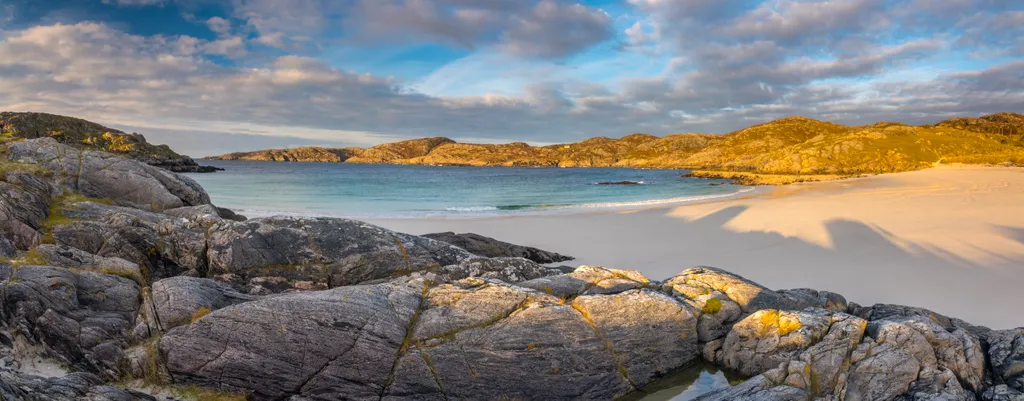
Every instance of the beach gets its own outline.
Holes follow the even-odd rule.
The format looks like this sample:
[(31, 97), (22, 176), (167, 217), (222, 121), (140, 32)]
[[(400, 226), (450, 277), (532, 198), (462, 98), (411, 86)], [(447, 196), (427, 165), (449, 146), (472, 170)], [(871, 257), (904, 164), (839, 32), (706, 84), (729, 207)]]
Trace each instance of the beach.
[(685, 269), (703, 265), (726, 269), (774, 289), (805, 287), (836, 292), (859, 304), (892, 303), (917, 306), (993, 328), (1024, 327), (1024, 316), (1011, 310), (1024, 301), (1024, 169), (974, 166), (940, 166), (932, 169), (838, 181), (788, 185), (750, 197), (681, 206), (663, 206), (631, 211), (603, 211), (569, 214), (461, 219), (373, 219), (368, 221), (397, 231), (418, 234), (447, 231), (472, 232), (510, 242), (575, 256), (577, 260), (565, 263), (573, 266), (588, 264), (638, 270), (652, 279), (665, 279)]

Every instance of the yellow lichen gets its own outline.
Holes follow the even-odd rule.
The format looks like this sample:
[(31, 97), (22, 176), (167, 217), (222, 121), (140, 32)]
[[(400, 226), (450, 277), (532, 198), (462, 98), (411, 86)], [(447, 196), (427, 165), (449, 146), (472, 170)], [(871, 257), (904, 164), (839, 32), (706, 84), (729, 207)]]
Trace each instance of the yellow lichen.
[(712, 299), (708, 299), (702, 309), (702, 314), (708, 314), (712, 315), (717, 313), (721, 311), (722, 307), (722, 303), (720, 299), (714, 298), (710, 298)]
[(194, 323), (203, 317), (211, 313), (212, 312), (210, 308), (204, 307), (200, 307), (191, 317), (191, 323)]

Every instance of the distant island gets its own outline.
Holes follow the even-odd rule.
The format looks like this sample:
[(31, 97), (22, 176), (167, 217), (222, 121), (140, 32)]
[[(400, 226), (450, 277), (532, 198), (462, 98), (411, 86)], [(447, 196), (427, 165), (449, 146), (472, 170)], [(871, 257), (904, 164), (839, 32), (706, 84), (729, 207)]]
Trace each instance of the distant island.
[(886, 122), (862, 126), (848, 126), (801, 117), (788, 117), (725, 134), (675, 134), (662, 137), (645, 134), (633, 134), (617, 139), (598, 137), (574, 143), (545, 146), (533, 146), (520, 142), (505, 144), (468, 144), (441, 137), (418, 139), (384, 144), (368, 148), (333, 148), (309, 147), (241, 152), (205, 158), (211, 160), (403, 164), (462, 166), (596, 167), (663, 168), (692, 169), (691, 176), (709, 178), (725, 178), (748, 184), (783, 184), (802, 181), (817, 181), (862, 175), (918, 170), (942, 163), (1024, 165), (1024, 115), (1016, 113), (1000, 113), (976, 118), (958, 118), (943, 121), (933, 125), (917, 126)]

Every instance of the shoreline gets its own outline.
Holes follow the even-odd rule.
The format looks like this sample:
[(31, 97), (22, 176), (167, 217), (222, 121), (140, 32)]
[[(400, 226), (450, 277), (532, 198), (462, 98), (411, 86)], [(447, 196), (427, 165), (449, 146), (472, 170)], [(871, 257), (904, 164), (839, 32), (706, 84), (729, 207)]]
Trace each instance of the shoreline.
[(578, 257), (566, 264), (574, 266), (586, 264), (637, 270), (659, 281), (690, 267), (705, 265), (722, 268), (774, 289), (806, 287), (839, 292), (855, 302), (915, 305), (998, 329), (1024, 326), (1024, 317), (1007, 316), (999, 306), (1024, 303), (1024, 247), (1024, 216), (1011, 212), (1024, 201), (1024, 169), (1011, 167), (955, 166), (945, 165), (925, 170), (774, 187), (769, 192), (740, 198), (684, 205), (661, 205), (630, 211), (599, 210), (561, 215), (468, 218), (366, 219), (370, 223), (401, 232), (420, 234), (449, 231), (477, 233), (504, 241)]

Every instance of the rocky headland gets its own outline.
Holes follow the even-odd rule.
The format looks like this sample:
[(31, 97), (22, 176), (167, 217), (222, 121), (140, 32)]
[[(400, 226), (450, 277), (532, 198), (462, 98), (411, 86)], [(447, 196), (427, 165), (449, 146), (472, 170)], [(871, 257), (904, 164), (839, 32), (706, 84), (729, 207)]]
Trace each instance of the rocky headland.
[(703, 400), (1024, 400), (1024, 329), (992, 330), (919, 308), (893, 305), (860, 306), (835, 293), (810, 289), (772, 290), (725, 271), (707, 267), (690, 268), (664, 281), (652, 281), (635, 271), (593, 266), (566, 269), (537, 263), (564, 260), (564, 256), (469, 234), (408, 235), (347, 219), (277, 217), (248, 219), (212, 205), (206, 192), (190, 178), (107, 152), (77, 149), (49, 137), (6, 142), (0, 178), (0, 252), (7, 260), (0, 268), (0, 400), (82, 400), (229, 399), (284, 400), (612, 399), (642, 392), (651, 382), (702, 360), (749, 378), (741, 384), (701, 396)]
[(191, 157), (178, 154), (166, 145), (155, 145), (148, 143), (143, 135), (136, 133), (130, 134), (95, 123), (76, 118), (43, 113), (23, 112), (0, 112), (0, 139), (7, 141), (14, 139), (29, 139), (49, 137), (82, 150), (100, 150), (132, 158), (153, 166), (180, 173), (206, 173), (223, 170), (215, 167), (198, 165)]
[(207, 158), (218, 160), (235, 160), (476, 166), (677, 168), (694, 170), (688, 176), (703, 178), (731, 178), (740, 183), (776, 185), (797, 182), (831, 180), (865, 175), (920, 170), (941, 163), (1024, 165), (1024, 114), (1001, 113), (976, 118), (960, 118), (943, 121), (934, 125), (918, 126), (884, 122), (862, 126), (847, 126), (801, 117), (788, 117), (722, 135), (700, 134), (678, 134), (661, 137), (644, 134), (633, 134), (617, 139), (598, 137), (579, 142), (538, 147), (522, 143), (496, 144), (475, 144), (459, 143), (447, 138), (426, 138), (379, 145), (371, 148), (324, 148), (312, 147), (235, 153)]

